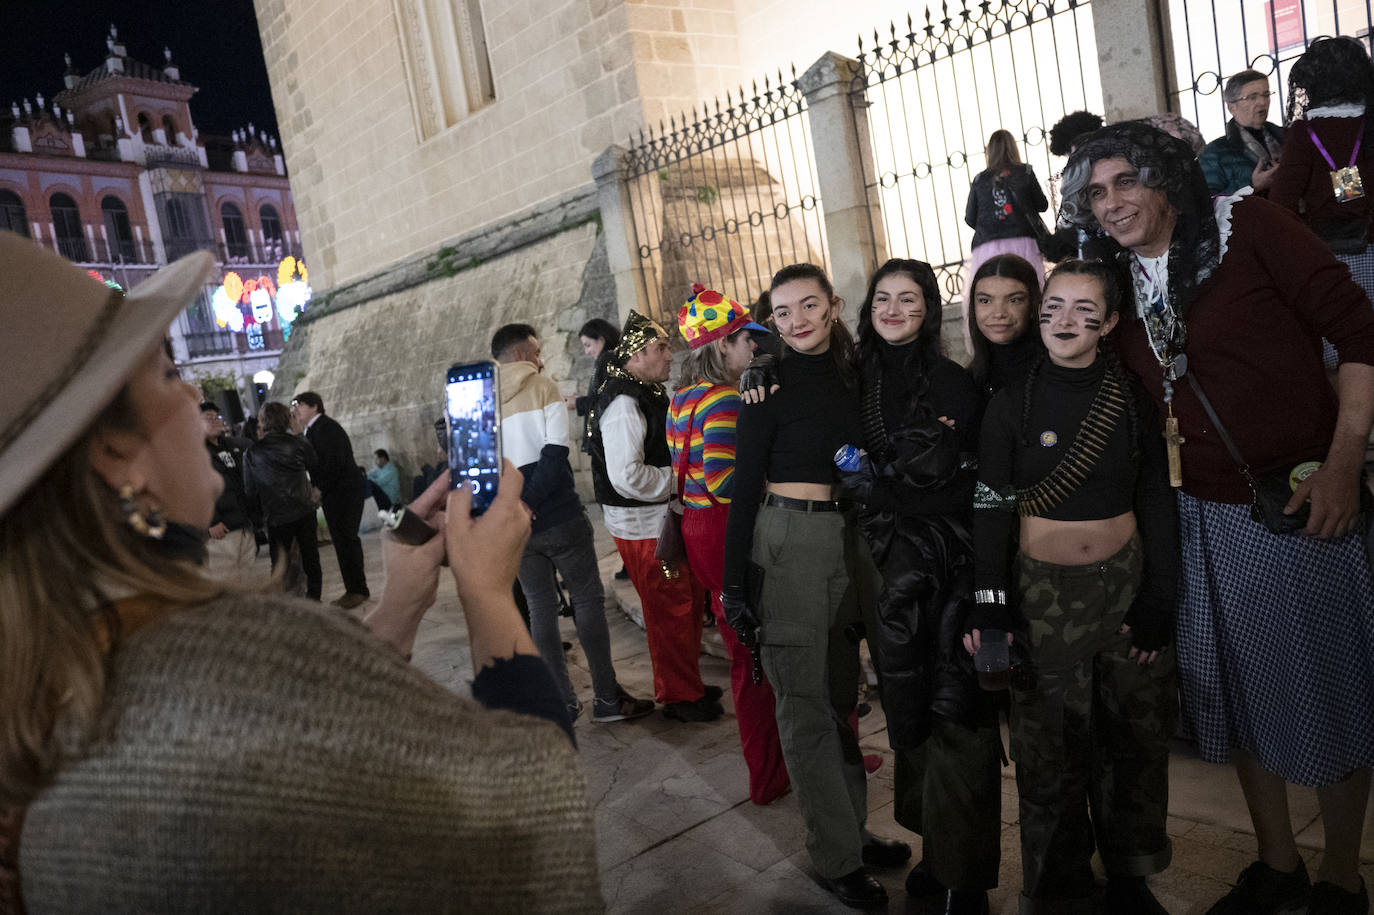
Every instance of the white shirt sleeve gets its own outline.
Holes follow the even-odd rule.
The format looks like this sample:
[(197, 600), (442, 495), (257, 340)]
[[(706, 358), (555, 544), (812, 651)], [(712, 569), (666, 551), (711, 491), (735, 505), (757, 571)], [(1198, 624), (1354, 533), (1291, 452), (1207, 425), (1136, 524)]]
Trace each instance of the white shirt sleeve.
[(647, 502), (662, 502), (670, 496), (672, 485), (672, 467), (648, 467), (644, 462), (643, 444), (646, 432), (646, 422), (634, 399), (626, 394), (616, 397), (607, 407), (600, 422), (608, 476), (614, 489), (624, 497)]
[(563, 401), (559, 399), (544, 406), (543, 410), (544, 426), (544, 444), (550, 444), (560, 446), (569, 447), (569, 427), (568, 410)]

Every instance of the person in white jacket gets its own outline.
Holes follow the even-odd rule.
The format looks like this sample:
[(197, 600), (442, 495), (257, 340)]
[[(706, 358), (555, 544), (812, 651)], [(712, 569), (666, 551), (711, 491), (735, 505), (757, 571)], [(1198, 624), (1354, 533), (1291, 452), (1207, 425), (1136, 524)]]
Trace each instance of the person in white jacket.
[(496, 331), (491, 344), (492, 357), (499, 363), (503, 452), (524, 474), (522, 499), (533, 513), (532, 532), (521, 561), (519, 580), (527, 600), (532, 638), (562, 691), (571, 716), (576, 719), (582, 708), (568, 675), (558, 618), (559, 604), (555, 574), (561, 574), (570, 591), (577, 631), (592, 676), (594, 696), (592, 721), (605, 723), (641, 717), (653, 712), (654, 701), (631, 697), (618, 683), (611, 657), (609, 635), (604, 611), (605, 595), (598, 568), (592, 527), (575, 489), (568, 448), (569, 425), (567, 410), (555, 383), (542, 373), (541, 349), (536, 329), (527, 324), (507, 324)]

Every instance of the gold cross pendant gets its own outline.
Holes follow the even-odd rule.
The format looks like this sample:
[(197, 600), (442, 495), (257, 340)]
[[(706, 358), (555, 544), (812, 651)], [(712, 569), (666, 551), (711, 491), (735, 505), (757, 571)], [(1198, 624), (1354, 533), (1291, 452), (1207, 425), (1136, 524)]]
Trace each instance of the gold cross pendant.
[(1167, 446), (1167, 455), (1170, 486), (1177, 488), (1182, 486), (1182, 480), (1180, 446), (1185, 440), (1179, 433), (1179, 422), (1175, 416), (1171, 415), (1166, 418), (1164, 436)]

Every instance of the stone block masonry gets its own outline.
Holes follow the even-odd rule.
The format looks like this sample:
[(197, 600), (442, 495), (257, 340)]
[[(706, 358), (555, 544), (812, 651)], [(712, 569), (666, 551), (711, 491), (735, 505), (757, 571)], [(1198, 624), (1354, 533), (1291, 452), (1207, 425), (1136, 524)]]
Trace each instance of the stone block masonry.
[[(431, 424), (441, 415), (443, 372), (454, 362), (488, 359), (491, 334), (502, 324), (521, 321), (540, 329), (547, 372), (566, 394), (583, 392), (592, 367), (577, 342), (577, 331), (590, 316), (619, 322), (597, 209), (589, 192), (579, 192), (496, 227), (471, 234), (318, 297), (316, 307), (300, 320), (278, 365), (272, 399), (286, 402), (295, 392), (310, 389), (322, 395), (328, 413), (340, 421), (352, 438), (356, 459), (370, 467), (371, 451), (386, 447), (408, 481), (424, 465), (441, 461)], [(574, 466), (580, 467), (577, 439), (582, 425), (572, 419)]]

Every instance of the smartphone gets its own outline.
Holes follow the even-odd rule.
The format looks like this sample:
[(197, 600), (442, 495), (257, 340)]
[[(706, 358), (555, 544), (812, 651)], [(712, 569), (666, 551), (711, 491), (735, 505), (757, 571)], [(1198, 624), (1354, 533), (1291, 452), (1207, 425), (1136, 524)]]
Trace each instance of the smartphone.
[(472, 493), (472, 511), (474, 515), (484, 512), (496, 495), (502, 463), (499, 377), (496, 364), (490, 361), (454, 364), (447, 372), (444, 397), (451, 489), (468, 486)]

